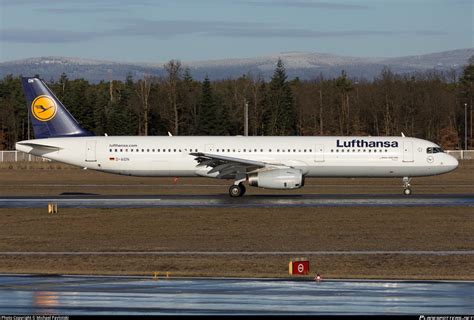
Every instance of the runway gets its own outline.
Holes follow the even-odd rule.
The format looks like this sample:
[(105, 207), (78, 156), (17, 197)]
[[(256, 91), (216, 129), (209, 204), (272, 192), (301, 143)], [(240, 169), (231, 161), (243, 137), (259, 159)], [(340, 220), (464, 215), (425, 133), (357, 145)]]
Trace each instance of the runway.
[(223, 315), (323, 315), (366, 314), (373, 315), (390, 314), (401, 315), (405, 314), (428, 315), (438, 314), (465, 315), (474, 313), (472, 298), (474, 291), (474, 282), (445, 282), (334, 280), (313, 281), (309, 278), (301, 279), (248, 279), (162, 278), (158, 279), (139, 277), (47, 276), (25, 276), (3, 275), (0, 279), (0, 314), (20, 314), (91, 315)]
[(415, 207), (419, 206), (430, 207), (451, 206), (474, 207), (474, 194), (427, 194), (406, 196), (402, 195), (378, 194), (311, 194), (293, 195), (283, 194), (261, 195), (246, 195), (240, 198), (231, 198), (227, 194), (211, 195), (108, 195), (79, 194), (67, 194), (56, 196), (37, 196), (33, 197), (23, 196), (0, 197), (0, 208), (39, 208), (46, 207), (48, 203), (53, 202), (64, 208), (134, 208), (157, 207), (288, 207), (333, 207), (346, 206)]

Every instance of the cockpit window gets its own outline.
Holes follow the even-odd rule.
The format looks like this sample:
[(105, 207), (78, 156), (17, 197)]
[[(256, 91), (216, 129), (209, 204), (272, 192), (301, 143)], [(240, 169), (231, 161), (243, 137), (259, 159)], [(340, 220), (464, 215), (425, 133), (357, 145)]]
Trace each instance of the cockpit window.
[(439, 147), (428, 147), (426, 151), (428, 154), (439, 153), (445, 152)]

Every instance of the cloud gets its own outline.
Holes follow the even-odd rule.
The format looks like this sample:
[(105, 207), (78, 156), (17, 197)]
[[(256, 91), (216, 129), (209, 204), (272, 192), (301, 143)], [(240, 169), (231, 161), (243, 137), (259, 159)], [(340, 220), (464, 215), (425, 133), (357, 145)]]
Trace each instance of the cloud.
[(155, 0), (123, 0), (119, 1), (115, 0), (81, 0), (80, 2), (76, 1), (54, 0), (0, 0), (0, 4), (1, 6), (5, 5), (10, 6), (26, 5), (45, 6), (49, 6), (57, 4), (64, 6), (71, 5), (71, 6), (82, 5), (86, 4), (89, 6), (108, 6), (112, 7), (123, 6), (139, 6), (137, 5), (146, 6), (156, 6), (157, 4)]
[(268, 1), (257, 0), (253, 1), (249, 1), (245, 2), (249, 5), (258, 6), (272, 7), (276, 6), (283, 7), (289, 7), (312, 8), (326, 9), (337, 10), (354, 10), (367, 9), (370, 7), (366, 5), (352, 4), (348, 3), (326, 2), (306, 0), (276, 0)]
[(67, 31), (53, 30), (37, 30), (15, 29), (2, 29), (0, 32), (0, 39), (2, 42), (25, 43), (57, 43), (78, 42), (82, 42), (90, 40), (97, 37), (98, 35), (94, 33), (90, 32)]
[(241, 22), (219, 21), (208, 21), (186, 20), (157, 20), (133, 19), (125, 20), (121, 19), (119, 23), (127, 25), (125, 27), (109, 32), (108, 35), (124, 36), (122, 35), (135, 36), (146, 36), (158, 38), (167, 38), (180, 35), (191, 34), (212, 35), (215, 30), (245, 30), (249, 28), (261, 28), (265, 26), (263, 23), (249, 23)]
[(63, 14), (94, 13), (100, 13), (121, 12), (125, 12), (126, 10), (122, 8), (113, 7), (107, 8), (109, 7), (98, 7), (80, 8), (76, 8), (70, 7), (72, 8), (42, 8), (35, 10), (38, 12), (45, 12), (55, 14)]
[(381, 30), (374, 31), (368, 30), (354, 30), (332, 31), (322, 31), (306, 29), (290, 29), (268, 28), (226, 29), (223, 28), (210, 32), (210, 34), (218, 36), (247, 37), (256, 38), (307, 38), (340, 37), (351, 37), (374, 36), (384, 36), (407, 35), (437, 36), (446, 34), (444, 31), (426, 30), (399, 31)]
[[(258, 38), (280, 38), (284, 39), (299, 38), (335, 38), (339, 37), (396, 36), (400, 35), (407, 36), (436, 36), (447, 35), (445, 31), (429, 30), (344, 30), (338, 31), (295, 28), (285, 28), (263, 23), (254, 23), (223, 21), (170, 20), (120, 19), (121, 28), (103, 29), (92, 32), (47, 30), (7, 29), (0, 30), (0, 41), (4, 42), (27, 43), (59, 43), (82, 42), (99, 38), (114, 37), (145, 37), (159, 39), (166, 39), (186, 35), (193, 35), (200, 37)], [(109, 19), (108, 22), (114, 23), (118, 19)]]
[(118, 29), (110, 32), (109, 35), (120, 36), (144, 36), (156, 38), (167, 38), (189, 34), (197, 34), (201, 36), (232, 37), (257, 38), (309, 38), (363, 36), (384, 36), (407, 35), (432, 36), (437, 36), (447, 34), (443, 31), (431, 30), (345, 30), (339, 31), (306, 29), (302, 28), (288, 28), (280, 27), (264, 23), (254, 23), (223, 21), (170, 20), (162, 20), (130, 19), (124, 22), (127, 26), (122, 29)]

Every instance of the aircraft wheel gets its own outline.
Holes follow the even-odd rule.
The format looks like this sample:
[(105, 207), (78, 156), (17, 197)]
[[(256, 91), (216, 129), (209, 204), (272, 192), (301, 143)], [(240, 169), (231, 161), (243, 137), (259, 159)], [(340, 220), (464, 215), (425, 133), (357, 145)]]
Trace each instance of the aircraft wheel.
[(404, 191), (404, 195), (411, 195), (412, 193), (412, 192), (410, 188), (405, 188)]
[(245, 187), (241, 184), (237, 185), (234, 185), (230, 186), (229, 191), (229, 195), (232, 197), (238, 197), (242, 196), (245, 192)]

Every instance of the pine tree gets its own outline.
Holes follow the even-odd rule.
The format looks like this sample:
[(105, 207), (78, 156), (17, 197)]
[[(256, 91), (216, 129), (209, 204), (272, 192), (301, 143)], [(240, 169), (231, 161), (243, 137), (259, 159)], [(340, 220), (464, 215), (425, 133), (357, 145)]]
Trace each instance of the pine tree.
[(282, 61), (279, 59), (270, 83), (270, 90), (269, 111), (271, 115), (270, 118), (270, 126), (267, 131), (274, 135), (296, 135), (296, 115), (292, 90), (287, 80), (286, 72)]
[(216, 105), (211, 86), (208, 76), (206, 76), (202, 86), (202, 94), (200, 103), (199, 118), (199, 126), (198, 131), (200, 135), (216, 135), (220, 131), (220, 127)]

